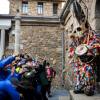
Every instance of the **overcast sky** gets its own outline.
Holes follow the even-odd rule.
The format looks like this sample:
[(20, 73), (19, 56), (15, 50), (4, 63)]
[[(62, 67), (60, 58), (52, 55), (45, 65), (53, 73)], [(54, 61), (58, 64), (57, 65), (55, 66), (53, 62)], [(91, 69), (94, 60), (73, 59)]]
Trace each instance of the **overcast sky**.
[(7, 0), (0, 0), (0, 14), (9, 14), (9, 1)]

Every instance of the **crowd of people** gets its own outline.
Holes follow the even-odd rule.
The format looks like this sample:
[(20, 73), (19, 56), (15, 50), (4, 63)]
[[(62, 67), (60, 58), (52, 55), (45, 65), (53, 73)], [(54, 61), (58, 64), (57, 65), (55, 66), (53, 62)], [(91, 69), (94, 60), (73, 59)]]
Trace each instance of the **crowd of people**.
[(5, 57), (7, 56), (3, 55), (0, 62), (0, 100), (48, 100), (47, 95), (46, 97), (46, 92), (48, 93), (48, 97), (52, 97), (51, 91), (50, 90), (51, 86), (51, 82), (54, 77), (55, 77), (56, 73), (56, 72), (52, 67), (51, 68), (49, 63), (46, 63), (46, 59), (44, 57), (43, 61), (43, 65), (38, 59), (37, 61), (33, 58), (32, 58), (26, 53), (24, 53), (20, 54), (19, 60), (15, 58), (19, 56), (19, 54), (20, 53), (16, 52), (14, 54), (7, 58)]

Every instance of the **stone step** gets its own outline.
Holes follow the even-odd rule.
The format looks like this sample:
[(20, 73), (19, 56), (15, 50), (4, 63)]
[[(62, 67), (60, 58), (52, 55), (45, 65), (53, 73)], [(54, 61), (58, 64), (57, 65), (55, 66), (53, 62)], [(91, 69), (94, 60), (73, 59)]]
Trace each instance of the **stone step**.
[(83, 93), (77, 94), (73, 93), (73, 90), (68, 91), (70, 92), (70, 100), (100, 100), (100, 94), (96, 93), (95, 92), (93, 96), (88, 96)]
[(58, 96), (58, 100), (70, 100), (70, 97), (68, 96)]

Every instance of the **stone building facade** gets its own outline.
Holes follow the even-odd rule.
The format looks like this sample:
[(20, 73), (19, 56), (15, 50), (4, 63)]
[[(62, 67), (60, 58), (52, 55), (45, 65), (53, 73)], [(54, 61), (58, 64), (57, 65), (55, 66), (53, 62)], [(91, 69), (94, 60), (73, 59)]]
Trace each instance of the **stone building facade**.
[[(16, 14), (16, 9), (18, 4), (19, 5), (20, 15), (31, 15), (34, 16), (32, 15), (37, 16), (35, 15), (42, 16), (40, 15), (45, 16), (59, 16), (60, 13), (62, 9), (62, 3), (66, 1), (64, 0), (9, 0), (10, 2), (10, 10), (9, 14), (14, 15)], [(53, 14), (53, 4), (57, 4), (58, 10), (57, 14)], [(43, 10), (43, 14), (39, 13), (38, 10), (39, 2), (41, 5), (42, 7), (43, 5), (43, 9), (41, 10)], [(27, 8), (27, 13), (25, 12), (23, 12), (23, 4), (26, 4)]]
[[(69, 65), (70, 60), (68, 57), (69, 53), (68, 49), (69, 41), (69, 31), (70, 29), (74, 30), (75, 27), (73, 19), (70, 11), (70, 7), (74, 0), (9, 0), (10, 2), (10, 15), (0, 15), (0, 19), (10, 19), (12, 24), (10, 29), (6, 31), (6, 39), (5, 44), (6, 46), (5, 51), (5, 55), (7, 56), (11, 55), (14, 51), (15, 35), (13, 35), (15, 28), (15, 19), (17, 4), (19, 7), (19, 11), (21, 19), (20, 34), (20, 52), (28, 52), (31, 57), (36, 58), (38, 57), (39, 60), (42, 61), (42, 58), (46, 58), (49, 63), (50, 61), (51, 66), (57, 71), (57, 74), (55, 78), (52, 83), (52, 85), (56, 85), (61, 86), (62, 84), (62, 80), (64, 83), (64, 88), (68, 90), (73, 89), (74, 89), (75, 84), (74, 73), (75, 66), (74, 68), (70, 63)], [(100, 0), (77, 0), (83, 8), (84, 11), (84, 7), (82, 1), (87, 5), (88, 9), (88, 20), (92, 29), (100, 33)], [(62, 32), (63, 34), (63, 30), (60, 29), (60, 25), (62, 24), (64, 26), (64, 56), (62, 56), (63, 47), (62, 43), (63, 39)], [(23, 13), (22, 9), (23, 3), (27, 4), (28, 8), (27, 13)], [(56, 14), (53, 13), (53, 4), (57, 4), (58, 8), (58, 9)], [(42, 5), (43, 9), (42, 10), (42, 14), (39, 14), (38, 11), (38, 4)], [(63, 67), (68, 71), (62, 75), (62, 69), (63, 71), (62, 64), (62, 58), (64, 61)], [(57, 59), (57, 64), (55, 65), (52, 64), (53, 60)], [(65, 4), (63, 8), (62, 7), (62, 2), (65, 2)], [(2, 29), (1, 25), (0, 28), (1, 29)]]

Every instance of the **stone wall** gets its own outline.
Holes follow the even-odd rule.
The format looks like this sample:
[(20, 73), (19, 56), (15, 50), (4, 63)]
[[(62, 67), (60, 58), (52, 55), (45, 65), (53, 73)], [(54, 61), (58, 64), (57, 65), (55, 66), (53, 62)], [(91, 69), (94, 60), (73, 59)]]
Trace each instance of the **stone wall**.
[[(21, 23), (21, 33), (20, 31), (21, 37), (20, 35), (21, 48), (20, 52), (22, 53), (23, 52), (28, 52), (28, 53), (31, 57), (36, 59), (37, 56), (39, 61), (40, 59), (41, 63), (43, 58), (46, 58), (47, 62), (50, 62), (50, 66), (51, 66), (55, 69), (57, 73), (55, 78), (52, 83), (53, 85), (57, 85), (61, 86), (62, 78), (62, 30), (60, 30), (59, 25), (60, 24), (51, 24), (53, 25), (48, 24), (44, 24), (30, 23)], [(9, 36), (9, 45), (10, 46), (6, 47), (6, 55), (7, 57), (11, 55), (14, 51), (13, 45), (14, 45), (15, 40), (15, 36), (12, 35), (10, 30)], [(55, 60), (56, 58), (57, 64), (55, 65), (53, 65), (53, 60)], [(12, 24), (12, 28), (11, 30), (14, 30), (15, 26), (13, 22)]]
[[(36, 15), (40, 16), (38, 15), (43, 16), (59, 16), (60, 13), (62, 9), (62, 2), (53, 2), (49, 1), (51, 2), (47, 1), (41, 1), (39, 2), (43, 2), (43, 14), (38, 14), (38, 4), (39, 0), (38, 2), (33, 0), (9, 0), (10, 2), (10, 12), (9, 10), (10, 13), (8, 14), (15, 15), (16, 13), (16, 9), (18, 4), (19, 6), (20, 15), (24, 14), (22, 12), (22, 1), (28, 1), (28, 13), (25, 15), (32, 15), (35, 16), (33, 15), (37, 16)], [(53, 3), (58, 3), (58, 14), (56, 15), (53, 14)]]
[[(74, 71), (75, 67), (74, 67), (70, 64), (69, 63), (71, 59), (69, 58), (68, 57), (68, 56), (70, 52), (69, 53), (68, 48), (70, 40), (69, 36), (70, 32), (69, 34), (69, 29), (71, 29), (73, 25), (73, 20), (71, 16), (71, 13), (69, 13), (65, 20), (65, 35), (64, 33), (65, 37), (65, 68), (67, 71), (65, 74), (65, 87), (64, 85), (65, 89), (69, 90), (74, 88), (75, 84)], [(67, 23), (66, 24), (66, 22), (67, 22)]]

